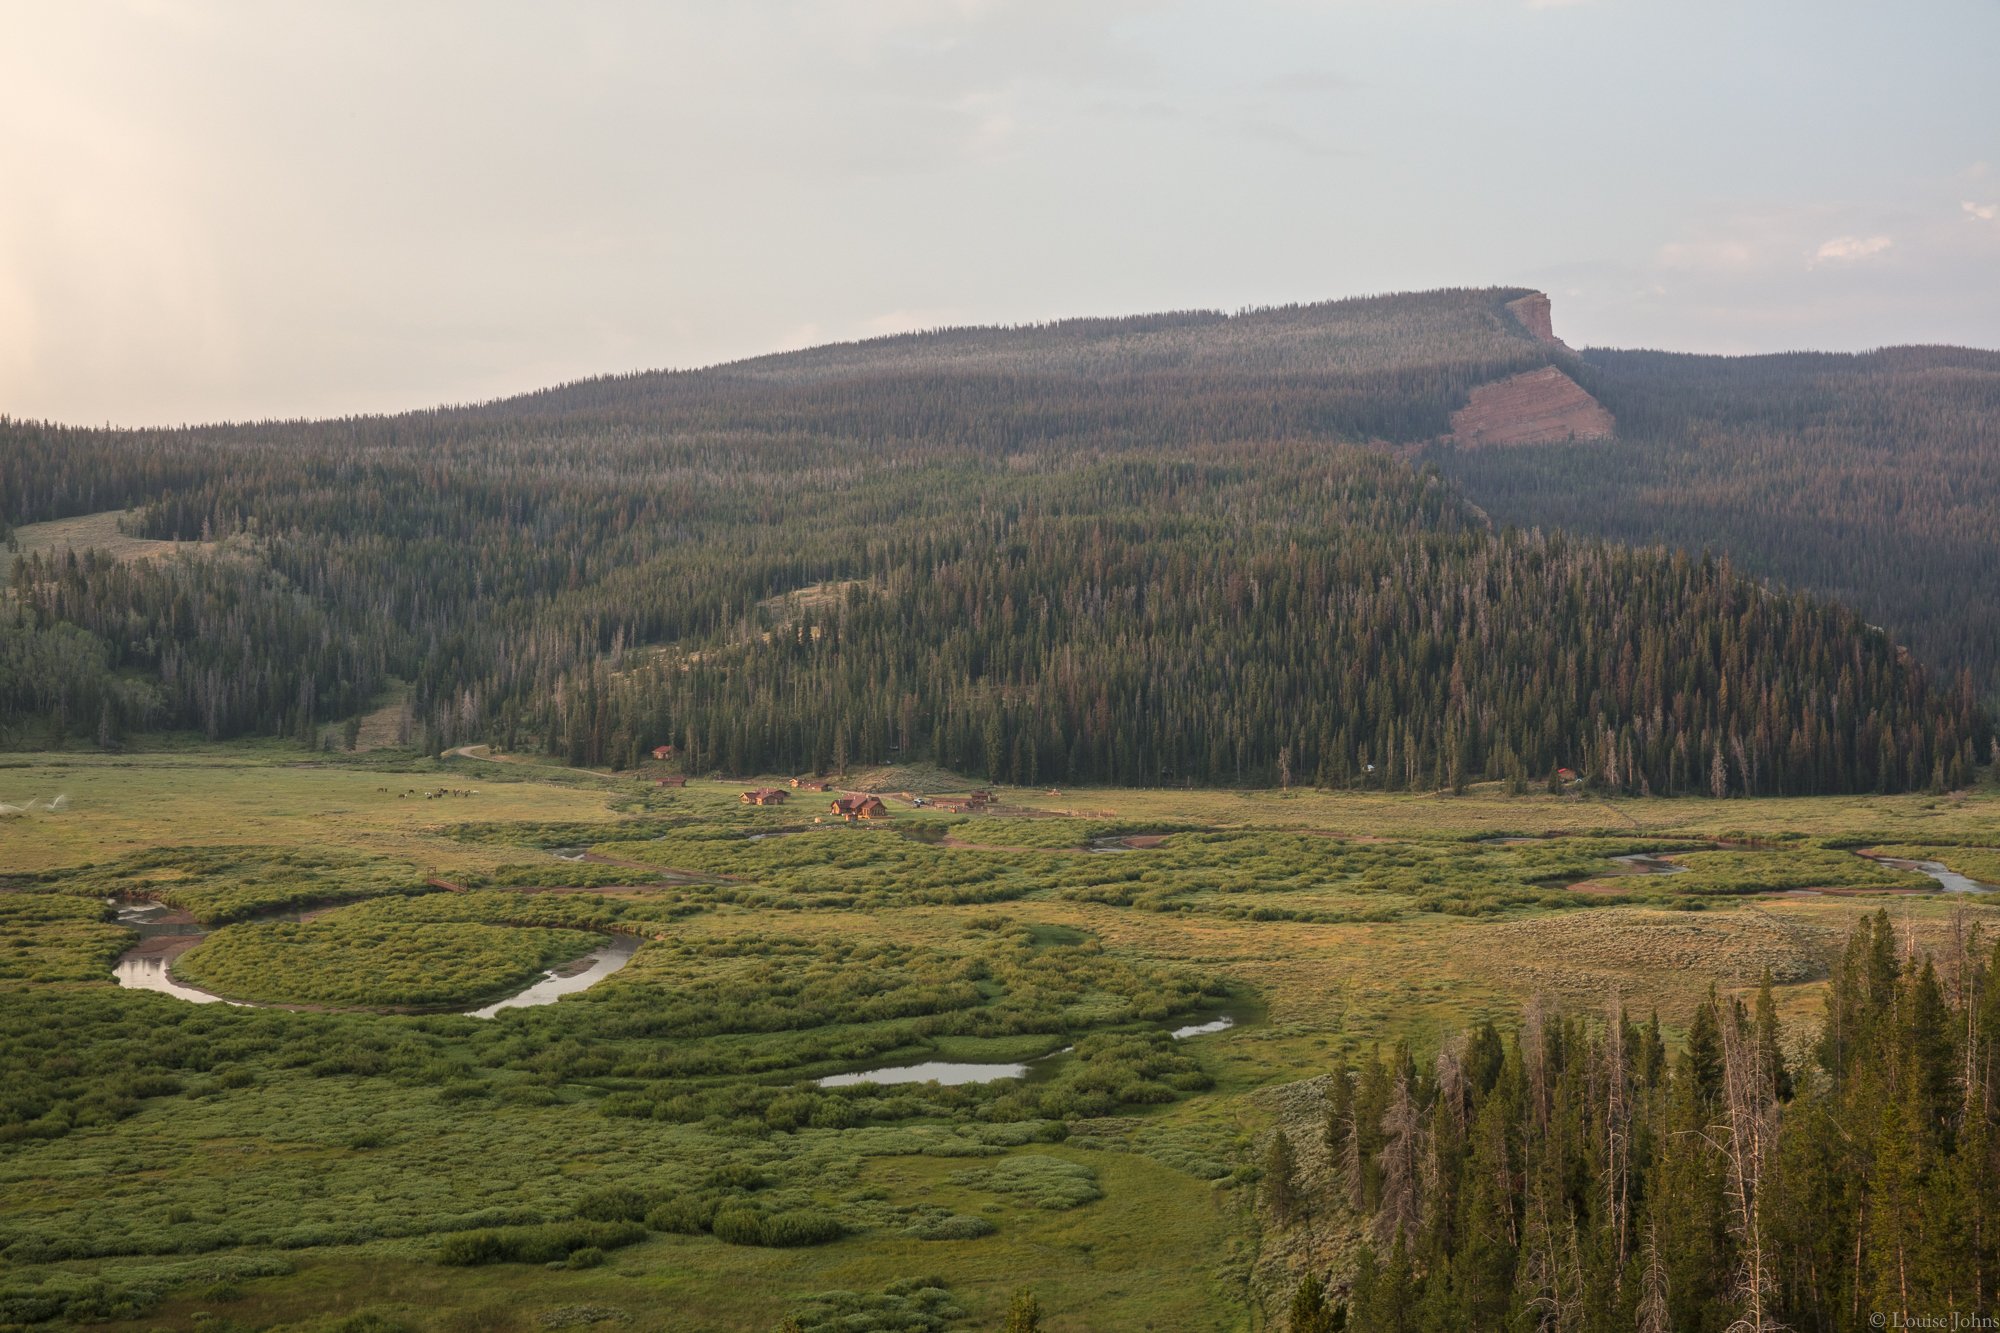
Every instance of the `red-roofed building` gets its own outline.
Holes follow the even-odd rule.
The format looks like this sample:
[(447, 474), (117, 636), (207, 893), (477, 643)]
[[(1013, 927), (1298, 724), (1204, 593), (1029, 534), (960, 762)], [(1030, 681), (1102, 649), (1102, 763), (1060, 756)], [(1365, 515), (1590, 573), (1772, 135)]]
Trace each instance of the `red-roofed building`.
[(847, 821), (883, 819), (889, 817), (889, 810), (879, 798), (871, 795), (865, 795), (849, 798), (837, 798), (831, 802), (830, 811)]

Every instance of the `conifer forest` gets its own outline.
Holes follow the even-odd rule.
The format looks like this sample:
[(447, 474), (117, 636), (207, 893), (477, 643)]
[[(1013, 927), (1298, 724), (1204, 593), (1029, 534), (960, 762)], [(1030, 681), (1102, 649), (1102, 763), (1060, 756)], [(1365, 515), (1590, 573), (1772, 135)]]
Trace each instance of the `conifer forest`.
[[(1961, 547), (1929, 546), (1959, 572), (1938, 580), (1886, 555), (1898, 537), (1858, 504), (1854, 522), (1879, 532), (1835, 559), (1774, 527), (1743, 541), (1733, 521), (1660, 528), (1535, 501), (1533, 476), (1477, 474), (1471, 497), (1521, 509), (1521, 527), (1496, 525), (1445, 472), (1382, 449), (1440, 438), (1473, 385), (1569, 358), (1522, 327), (1507, 290), (1445, 292), (1214, 316), (1201, 313), (898, 337), (691, 372), (585, 382), (506, 402), (388, 418), (134, 433), (0, 424), (0, 514), (16, 526), (117, 509), (129, 536), (174, 544), (179, 560), (120, 563), (65, 546), (21, 558), (0, 630), (0, 718), (13, 733), (104, 740), (160, 729), (319, 741), (392, 680), (407, 682), (414, 742), (433, 754), (472, 742), (529, 745), (572, 763), (630, 767), (655, 744), (676, 744), (689, 771), (737, 775), (917, 759), (1011, 784), (1270, 785), (1280, 778), (1420, 791), (1487, 779), (1542, 786), (1563, 768), (1610, 792), (1784, 795), (1954, 788), (1991, 757), (1992, 636), (1959, 611), (1993, 601), (1982, 505), (1938, 517)], [(1612, 360), (1606, 397), (1652, 432), (1713, 409), (1732, 425), (1791, 408), (1792, 379), (1625, 372)], [(1975, 494), (1995, 491), (1978, 446), (2000, 371), (1940, 358), (1950, 391), (1906, 445), (1947, 457)], [(1783, 473), (1734, 480), (1747, 519)], [(1907, 641), (1834, 600), (1859, 588), (1858, 604), (1907, 627)], [(1589, 533), (1604, 528), (1673, 546), (1627, 548)], [(1865, 431), (1834, 404), (1828, 431)], [(1853, 450), (1863, 495), (1875, 459)]]

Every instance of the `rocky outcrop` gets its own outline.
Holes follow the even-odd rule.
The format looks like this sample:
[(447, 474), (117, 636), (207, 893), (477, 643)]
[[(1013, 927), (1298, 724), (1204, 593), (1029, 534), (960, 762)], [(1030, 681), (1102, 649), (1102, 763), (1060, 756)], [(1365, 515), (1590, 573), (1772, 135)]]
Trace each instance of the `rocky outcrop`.
[(1566, 351), (1571, 350), (1553, 332), (1550, 298), (1544, 293), (1532, 292), (1505, 304), (1506, 308), (1527, 332), (1543, 343)]
[(1590, 394), (1556, 366), (1548, 366), (1473, 388), (1466, 406), (1453, 414), (1451, 440), (1464, 447), (1530, 445), (1610, 438), (1615, 433), (1616, 421)]

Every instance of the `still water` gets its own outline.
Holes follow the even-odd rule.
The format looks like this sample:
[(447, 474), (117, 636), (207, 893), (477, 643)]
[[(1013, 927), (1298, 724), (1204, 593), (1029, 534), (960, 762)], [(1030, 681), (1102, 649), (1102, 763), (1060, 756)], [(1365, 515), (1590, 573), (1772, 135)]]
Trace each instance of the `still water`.
[[(1047, 1062), (1055, 1060), (1074, 1048), (1065, 1047), (1029, 1062), (967, 1062), (933, 1061), (832, 1075), (816, 1080), (819, 1087), (836, 1087), (863, 1084), (896, 1084), (934, 1081), (945, 1086), (1028, 1077)], [(1221, 1032), (1236, 1026), (1238, 1018), (1231, 1014), (1224, 1014), (1211, 1020), (1170, 1029), (1169, 1035), (1178, 1040)]]

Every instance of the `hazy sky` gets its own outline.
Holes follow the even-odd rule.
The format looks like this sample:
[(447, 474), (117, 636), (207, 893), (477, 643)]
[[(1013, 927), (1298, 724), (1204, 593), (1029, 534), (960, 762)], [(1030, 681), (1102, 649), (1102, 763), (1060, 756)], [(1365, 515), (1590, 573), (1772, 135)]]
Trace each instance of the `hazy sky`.
[(1730, 351), (1948, 341), (2000, 347), (2000, 7), (1995, 0), (1240, 0), (1194, 4), (1003, 0), (660, 3), (397, 0), (0, 0), (0, 414), (121, 425), (381, 410), (482, 398), (600, 372), (683, 365), (938, 324), (1263, 304), (1452, 284), (1544, 287), (1569, 342)]

